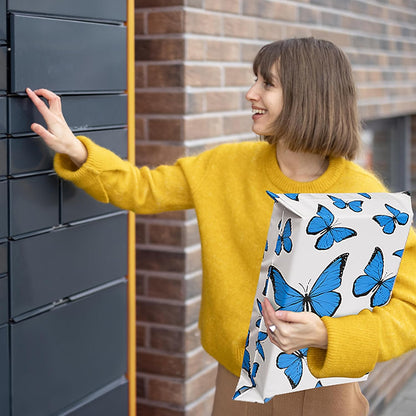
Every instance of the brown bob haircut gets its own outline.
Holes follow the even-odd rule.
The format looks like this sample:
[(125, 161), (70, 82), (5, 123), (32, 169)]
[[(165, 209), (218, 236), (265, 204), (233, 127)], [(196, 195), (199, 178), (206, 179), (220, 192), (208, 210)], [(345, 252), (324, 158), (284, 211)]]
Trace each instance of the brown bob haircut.
[(277, 71), (278, 78), (282, 88), (283, 98), (283, 109), (274, 124), (272, 135), (263, 138), (271, 144), (283, 140), (290, 150), (319, 154), (325, 156), (342, 156), (350, 160), (356, 156), (360, 145), (360, 127), (358, 121), (356, 91), (353, 79), (351, 66), (345, 54), (331, 42), (317, 39), (312, 38), (297, 38), (277, 41), (263, 46), (255, 58), (253, 65), (254, 74), (261, 75), (264, 80), (273, 84), (273, 71)]

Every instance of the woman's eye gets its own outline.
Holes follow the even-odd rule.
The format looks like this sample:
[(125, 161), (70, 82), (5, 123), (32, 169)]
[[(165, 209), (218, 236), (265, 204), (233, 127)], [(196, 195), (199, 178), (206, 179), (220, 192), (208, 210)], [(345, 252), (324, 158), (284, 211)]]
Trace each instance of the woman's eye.
[(265, 87), (265, 88), (269, 88), (273, 87), (273, 84), (269, 82), (265, 81), (263, 83)]

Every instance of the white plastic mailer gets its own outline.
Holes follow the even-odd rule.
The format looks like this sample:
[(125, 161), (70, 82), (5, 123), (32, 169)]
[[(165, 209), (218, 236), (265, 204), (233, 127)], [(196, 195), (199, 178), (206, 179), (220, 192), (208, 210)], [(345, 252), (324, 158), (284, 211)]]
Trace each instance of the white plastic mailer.
[(267, 297), (276, 310), (310, 311), (320, 316), (342, 316), (356, 314), (361, 310), (381, 307), (389, 302), (394, 283), (413, 218), (411, 199), (408, 193), (369, 193), (317, 194), (277, 194), (267, 192), (275, 200), (250, 323), (240, 377), (234, 396), (235, 400), (264, 403), (276, 395), (324, 386), (365, 380), (366, 376), (358, 379), (346, 378), (333, 378), (317, 379), (309, 372), (307, 362), (307, 347), (288, 355), (282, 351), (269, 340), (261, 309), (262, 300)]

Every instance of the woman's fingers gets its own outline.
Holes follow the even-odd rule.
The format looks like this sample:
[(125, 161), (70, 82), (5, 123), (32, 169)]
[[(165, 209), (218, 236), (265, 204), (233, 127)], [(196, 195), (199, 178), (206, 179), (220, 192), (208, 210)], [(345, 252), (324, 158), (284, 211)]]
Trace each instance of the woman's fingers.
[(35, 95), (44, 97), (48, 101), (50, 110), (54, 113), (58, 115), (60, 115), (62, 112), (61, 100), (59, 96), (51, 91), (43, 88), (34, 91)]

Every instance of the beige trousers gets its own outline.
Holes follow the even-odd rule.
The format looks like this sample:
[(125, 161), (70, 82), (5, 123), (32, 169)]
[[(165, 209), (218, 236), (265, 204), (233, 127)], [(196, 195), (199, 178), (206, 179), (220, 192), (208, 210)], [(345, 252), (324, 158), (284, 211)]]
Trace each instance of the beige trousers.
[(351, 383), (308, 390), (275, 396), (272, 400), (265, 404), (253, 403), (232, 400), (238, 378), (219, 364), (218, 369), (213, 411), (212, 416), (364, 416), (368, 415), (369, 409), (369, 405), (367, 400), (362, 394), (358, 383)]

